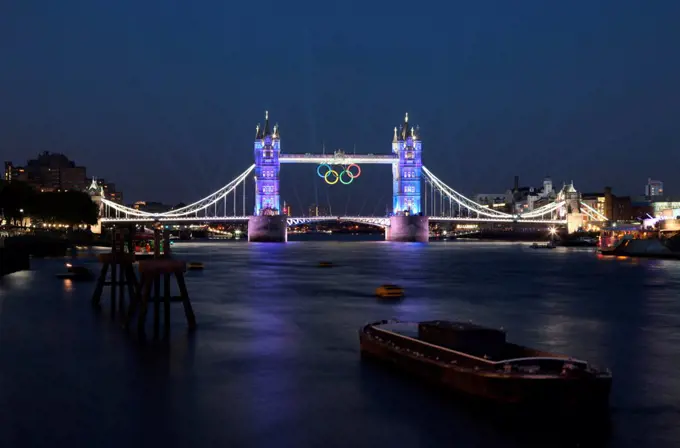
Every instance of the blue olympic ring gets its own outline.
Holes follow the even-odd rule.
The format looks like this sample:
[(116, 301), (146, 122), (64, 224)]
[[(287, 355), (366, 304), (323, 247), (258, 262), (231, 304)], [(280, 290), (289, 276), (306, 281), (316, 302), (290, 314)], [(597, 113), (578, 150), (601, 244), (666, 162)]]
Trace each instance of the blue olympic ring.
[[(327, 176), (330, 171), (332, 171), (332, 167), (330, 165), (323, 163), (324, 164), (320, 164), (317, 168), (317, 173), (319, 177), (324, 178)], [(320, 171), (323, 166), (327, 167), (327, 169), (326, 173), (322, 174)]]

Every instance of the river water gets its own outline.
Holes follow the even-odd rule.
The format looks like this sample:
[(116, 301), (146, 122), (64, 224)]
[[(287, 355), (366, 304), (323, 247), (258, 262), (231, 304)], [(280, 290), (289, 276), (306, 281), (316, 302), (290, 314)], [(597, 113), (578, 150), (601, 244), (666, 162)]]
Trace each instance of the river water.
[[(193, 336), (188, 335), (181, 305), (174, 305), (170, 344), (149, 342), (143, 346), (108, 317), (108, 300), (99, 314), (88, 305), (95, 283), (71, 283), (55, 279), (53, 274), (63, 271), (63, 260), (33, 260), (33, 271), (14, 274), (0, 282), (0, 446), (119, 446), (357, 447), (383, 445), (411, 447), (450, 446), (464, 447), (561, 446), (565, 434), (546, 434), (535, 440), (535, 430), (511, 430), (466, 410), (437, 391), (359, 359), (357, 329), (368, 321), (394, 317), (407, 320), (442, 318), (467, 320), (506, 329), (510, 341), (569, 354), (613, 370), (611, 433), (605, 447), (680, 446), (680, 349), (680, 264), (670, 261), (599, 258), (592, 249), (531, 250), (526, 243), (436, 242), (429, 244), (399, 244), (346, 238), (341, 242), (322, 236), (313, 241), (292, 241), (285, 245), (214, 241), (178, 243), (174, 247), (177, 258), (205, 262), (205, 271), (188, 273), (187, 281), (199, 327)], [(396, 283), (403, 286), (408, 297), (397, 303), (378, 302), (372, 295), (381, 283)], [(318, 268), (319, 261), (333, 261), (334, 268)], [(96, 261), (82, 262), (97, 268)]]

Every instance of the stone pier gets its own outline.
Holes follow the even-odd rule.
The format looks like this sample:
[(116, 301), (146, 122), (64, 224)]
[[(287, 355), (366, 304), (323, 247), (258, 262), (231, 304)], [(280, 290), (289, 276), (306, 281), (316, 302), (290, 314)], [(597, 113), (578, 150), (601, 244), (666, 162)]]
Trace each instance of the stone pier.
[(390, 219), (390, 225), (385, 232), (385, 238), (387, 241), (410, 242), (422, 242), (427, 243), (429, 240), (429, 220), (427, 216), (392, 216)]
[(275, 215), (273, 216), (250, 216), (248, 222), (248, 242), (287, 242), (287, 215)]

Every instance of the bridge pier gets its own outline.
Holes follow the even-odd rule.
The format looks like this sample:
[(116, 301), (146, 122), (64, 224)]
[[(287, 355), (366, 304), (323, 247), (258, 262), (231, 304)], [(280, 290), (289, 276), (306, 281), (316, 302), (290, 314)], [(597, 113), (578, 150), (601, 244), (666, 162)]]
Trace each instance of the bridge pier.
[(248, 220), (248, 242), (287, 242), (287, 215), (275, 215), (273, 216), (251, 216)]
[(427, 216), (392, 216), (390, 219), (390, 226), (385, 229), (385, 238), (387, 241), (408, 242), (422, 242), (427, 243), (429, 240), (429, 220)]

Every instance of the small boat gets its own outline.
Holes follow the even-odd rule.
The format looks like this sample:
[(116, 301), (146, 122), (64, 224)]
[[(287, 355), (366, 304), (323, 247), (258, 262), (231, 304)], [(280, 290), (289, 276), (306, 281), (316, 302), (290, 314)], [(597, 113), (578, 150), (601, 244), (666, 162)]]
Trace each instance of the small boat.
[(68, 279), (78, 281), (82, 281), (91, 280), (94, 278), (94, 274), (87, 268), (83, 266), (75, 266), (70, 263), (66, 263), (67, 273), (57, 274), (57, 278), (62, 279)]
[(332, 262), (326, 261), (321, 261), (318, 266), (321, 267), (332, 267), (334, 266)]
[(506, 332), (467, 323), (444, 321), (429, 321), (416, 323), (383, 320), (365, 325), (359, 332), (361, 354), (387, 362), (400, 369), (430, 381), (449, 390), (497, 404), (505, 404), (543, 410), (574, 410), (578, 412), (607, 409), (612, 379), (610, 370), (600, 370), (591, 366), (585, 361), (574, 359), (567, 356), (537, 350), (506, 342)]
[(203, 270), (204, 268), (204, 264), (201, 262), (191, 262), (187, 263), (187, 269), (190, 270)]
[(548, 243), (543, 245), (539, 245), (538, 243), (533, 243), (530, 247), (533, 249), (554, 249), (557, 247), (556, 246), (552, 241)]
[(404, 289), (399, 286), (391, 284), (385, 284), (380, 286), (376, 290), (376, 295), (380, 298), (402, 298), (404, 295)]

